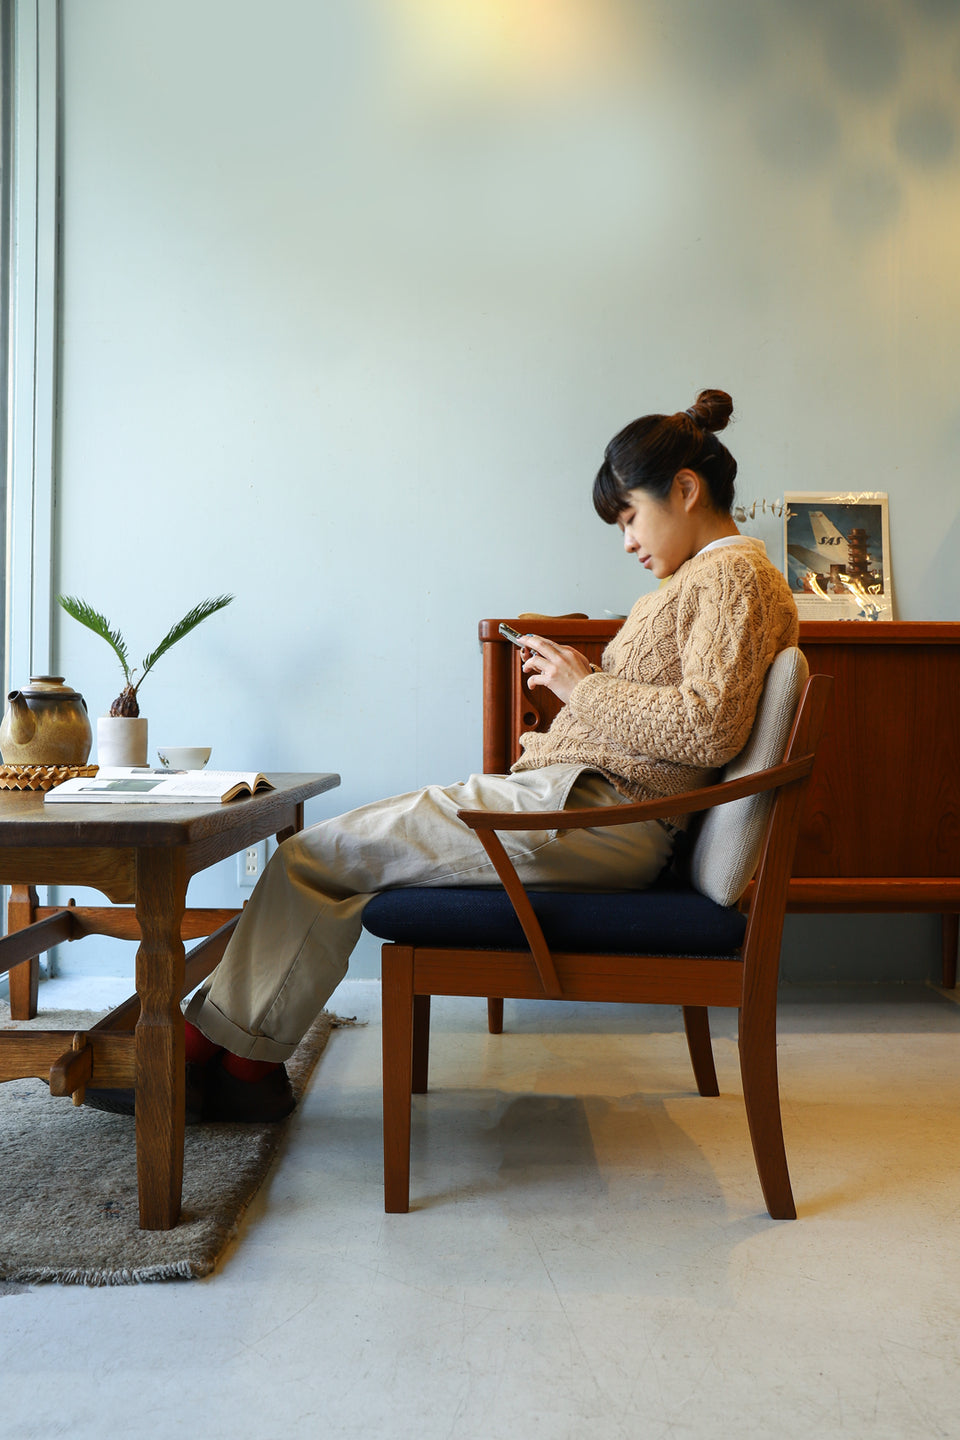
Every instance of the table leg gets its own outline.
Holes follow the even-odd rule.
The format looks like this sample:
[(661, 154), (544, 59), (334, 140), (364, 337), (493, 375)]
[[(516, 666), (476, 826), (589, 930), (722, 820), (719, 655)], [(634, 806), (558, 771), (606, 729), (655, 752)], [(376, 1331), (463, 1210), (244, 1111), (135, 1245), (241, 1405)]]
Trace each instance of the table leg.
[[(35, 956), (10, 969), (8, 973), (11, 1018), (15, 1020), (25, 1020), (34, 1018), (38, 1011), (39, 956)], [(38, 902), (37, 890), (32, 886), (23, 884), (12, 884), (10, 888), (10, 896), (7, 909), (7, 934), (26, 928), (33, 923)]]
[(304, 805), (302, 802), (295, 805), (295, 814), (294, 823), (278, 832), (275, 837), (277, 845), (281, 844), (286, 840), (303, 830), (304, 826)]
[(186, 902), (187, 878), (183, 856), (177, 849), (139, 850), (137, 860), (136, 913), (142, 935), (136, 961), (136, 986), (141, 1008), (135, 1034), (136, 1056), (136, 1137), (140, 1226), (144, 1229), (170, 1229), (179, 1219), (182, 1186), (185, 1092), (184, 1027), (180, 1003), (184, 974), (184, 947), (179, 933)]

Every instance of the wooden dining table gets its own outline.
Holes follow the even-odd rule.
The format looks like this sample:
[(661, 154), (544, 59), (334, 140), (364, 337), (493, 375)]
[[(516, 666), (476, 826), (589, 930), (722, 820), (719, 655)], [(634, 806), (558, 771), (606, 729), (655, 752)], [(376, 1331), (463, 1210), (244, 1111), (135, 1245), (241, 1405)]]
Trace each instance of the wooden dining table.
[[(224, 803), (46, 804), (39, 792), (0, 791), (0, 883), (10, 887), (7, 936), (0, 940), (0, 972), (9, 974), (12, 1019), (36, 1016), (40, 954), (55, 945), (95, 934), (136, 940), (135, 994), (86, 1031), (9, 1029), (0, 1033), (0, 1081), (33, 1076), (49, 1081), (51, 1093), (82, 1105), (86, 1087), (136, 1089), (135, 1123), (140, 1227), (166, 1230), (178, 1223), (182, 1188), (185, 1099), (184, 1024), (180, 1001), (216, 967), (241, 910), (187, 908), (187, 887), (191, 876), (273, 835), (279, 843), (304, 827), (304, 802), (340, 784), (336, 773), (268, 774), (273, 789)], [(40, 906), (36, 886), (90, 887), (106, 896), (111, 905)], [(201, 939), (188, 956), (183, 941)]]

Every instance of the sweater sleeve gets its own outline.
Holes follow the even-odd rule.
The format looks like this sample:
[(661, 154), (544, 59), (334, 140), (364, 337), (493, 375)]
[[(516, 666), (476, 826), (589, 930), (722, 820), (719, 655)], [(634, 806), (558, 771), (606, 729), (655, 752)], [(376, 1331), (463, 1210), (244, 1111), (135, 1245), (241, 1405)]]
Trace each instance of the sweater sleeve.
[(680, 581), (676, 641), (680, 670), (679, 683), (647, 684), (604, 672), (589, 675), (578, 683), (567, 702), (571, 715), (597, 737), (635, 754), (709, 768), (722, 767), (742, 749), (750, 733), (765, 674), (772, 656), (767, 607), (755, 573), (747, 567), (721, 566), (717, 585)]

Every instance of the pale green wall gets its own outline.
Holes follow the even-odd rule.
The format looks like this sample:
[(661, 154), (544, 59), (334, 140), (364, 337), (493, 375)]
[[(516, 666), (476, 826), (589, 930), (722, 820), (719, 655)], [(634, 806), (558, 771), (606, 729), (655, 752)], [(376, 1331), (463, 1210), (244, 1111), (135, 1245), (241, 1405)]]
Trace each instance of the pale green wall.
[[(728, 387), (741, 417), (728, 438), (741, 463), (741, 498), (834, 487), (888, 490), (898, 616), (960, 620), (957, 340), (960, 195), (960, 6), (947, 0), (553, 0), (239, 0), (69, 0), (63, 7), (63, 216), (57, 584), (99, 605), (145, 650), (199, 596), (232, 589), (238, 601), (162, 663), (143, 691), (154, 742), (211, 743), (221, 767), (339, 768), (343, 789), (315, 805), (312, 818), (424, 782), (453, 780), (480, 766), (479, 616), (523, 610), (625, 610), (646, 581), (591, 510), (588, 489), (607, 438), (638, 412), (687, 406), (701, 385)], [(62, 671), (102, 712), (117, 687), (107, 648), (67, 621), (57, 633)], [(932, 921), (912, 919), (891, 956), (883, 922), (864, 922), (864, 962), (930, 969), (937, 951)], [(229, 865), (195, 892), (233, 904), (237, 895)], [(807, 947), (794, 921), (786, 964)], [(358, 961), (374, 974), (373, 946)]]

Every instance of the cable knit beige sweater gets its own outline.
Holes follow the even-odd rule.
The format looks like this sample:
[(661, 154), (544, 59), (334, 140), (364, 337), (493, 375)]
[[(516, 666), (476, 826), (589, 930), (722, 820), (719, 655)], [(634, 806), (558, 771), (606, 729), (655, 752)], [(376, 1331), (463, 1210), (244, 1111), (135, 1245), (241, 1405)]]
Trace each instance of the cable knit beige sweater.
[(748, 539), (701, 552), (685, 563), (666, 584), (639, 599), (603, 655), (602, 669), (580, 681), (546, 733), (523, 736), (524, 753), (512, 768), (516, 772), (557, 763), (576, 763), (601, 772), (625, 795), (636, 800), (674, 794), (705, 783), (744, 747), (750, 732), (767, 669), (778, 651), (797, 642), (798, 622), (795, 604), (783, 575), (770, 563), (760, 542)]

